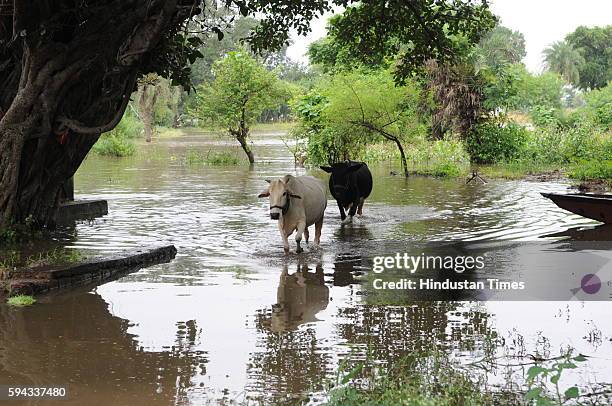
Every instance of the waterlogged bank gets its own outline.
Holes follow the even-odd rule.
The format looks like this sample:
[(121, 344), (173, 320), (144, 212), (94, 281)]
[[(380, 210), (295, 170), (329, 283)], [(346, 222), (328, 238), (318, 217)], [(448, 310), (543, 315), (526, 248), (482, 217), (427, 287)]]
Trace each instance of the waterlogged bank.
[[(486, 358), (495, 362), (487, 377), (488, 387), (516, 392), (524, 384), (527, 368), (509, 367), (532, 355), (548, 360), (569, 346), (591, 358), (562, 377), (563, 389), (578, 384), (583, 388), (612, 380), (609, 362), (612, 357), (609, 302), (517, 302), (417, 301), (407, 291), (391, 298), (373, 294), (367, 281), (372, 257), (400, 252), (420, 252), (428, 241), (538, 240), (544, 243), (565, 238), (586, 238), (603, 233), (592, 221), (566, 213), (539, 195), (540, 191), (565, 192), (568, 183), (491, 180), (488, 184), (465, 184), (465, 180), (392, 176), (389, 164), (372, 165), (376, 187), (364, 208), (364, 219), (342, 228), (334, 202), (329, 201), (320, 250), (308, 249), (303, 255), (284, 255), (276, 224), (269, 219), (265, 201), (256, 198), (267, 178), (306, 171), (295, 166), (278, 135), (256, 135), (253, 150), (262, 163), (254, 166), (185, 165), (187, 150), (237, 151), (231, 140), (194, 135), (159, 140), (125, 159), (90, 156), (76, 175), (76, 194), (82, 198), (105, 199), (109, 201), (109, 216), (61, 230), (50, 244), (93, 255), (152, 245), (175, 244), (179, 252), (173, 262), (148, 268), (95, 289), (41, 297), (35, 306), (21, 309), (0, 305), (0, 381), (7, 383), (68, 383), (73, 404), (174, 404), (285, 402), (308, 398), (313, 404), (326, 400), (341, 363), (348, 372), (356, 363), (366, 360), (383, 369), (405, 356), (434, 348), (465, 367)], [(428, 254), (445, 256), (446, 250), (441, 243)], [(324, 173), (312, 172), (324, 180)], [(550, 249), (564, 249), (551, 243)]]

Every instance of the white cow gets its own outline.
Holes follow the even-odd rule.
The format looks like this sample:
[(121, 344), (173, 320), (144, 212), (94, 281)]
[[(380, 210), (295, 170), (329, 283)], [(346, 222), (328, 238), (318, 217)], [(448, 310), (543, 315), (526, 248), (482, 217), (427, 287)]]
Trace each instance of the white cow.
[(324, 214), (327, 204), (326, 190), (324, 184), (316, 178), (308, 176), (295, 176), (287, 175), (274, 181), (266, 180), (269, 184), (268, 188), (260, 193), (258, 197), (270, 197), (270, 218), (278, 221), (278, 225), (283, 241), (285, 253), (289, 251), (288, 237), (295, 231), (297, 231), (295, 239), (297, 244), (296, 253), (303, 252), (300, 244), (303, 234), (307, 243), (309, 238), (308, 227), (315, 224), (315, 235), (314, 244), (319, 245)]

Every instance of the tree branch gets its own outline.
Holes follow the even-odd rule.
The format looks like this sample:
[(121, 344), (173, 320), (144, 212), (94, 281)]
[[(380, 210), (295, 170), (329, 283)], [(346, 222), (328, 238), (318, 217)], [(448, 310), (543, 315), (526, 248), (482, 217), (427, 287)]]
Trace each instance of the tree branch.
[(134, 88), (136, 82), (137, 76), (136, 72), (133, 72), (125, 88), (122, 101), (119, 108), (113, 118), (107, 124), (96, 126), (89, 126), (72, 119), (64, 117), (60, 117), (56, 120), (58, 125), (58, 130), (69, 129), (76, 133), (90, 135), (98, 134), (110, 131), (111, 130), (116, 127), (121, 120), (129, 102), (131, 94)]

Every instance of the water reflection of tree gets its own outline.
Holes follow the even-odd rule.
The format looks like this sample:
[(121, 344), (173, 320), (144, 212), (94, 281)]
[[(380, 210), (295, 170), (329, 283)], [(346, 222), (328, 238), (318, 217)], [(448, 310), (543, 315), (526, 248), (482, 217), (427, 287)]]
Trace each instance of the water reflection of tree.
[(80, 293), (55, 298), (48, 303), (30, 308), (12, 309), (0, 305), (0, 381), (4, 384), (35, 385), (68, 384), (71, 399), (78, 404), (132, 404), (152, 401), (168, 403), (185, 403), (193, 377), (204, 373), (208, 355), (192, 350), (200, 332), (194, 321), (179, 323), (176, 344), (169, 349), (159, 352), (146, 352), (127, 331), (130, 326), (129, 321), (110, 315), (107, 304), (99, 295)]
[[(271, 309), (259, 309), (255, 316), (255, 324), (258, 335), (257, 346), (261, 351), (253, 352), (247, 368), (248, 382), (246, 392), (256, 392), (267, 398), (261, 400), (270, 401), (288, 393), (295, 394), (306, 393), (312, 390), (321, 389), (324, 377), (330, 372), (331, 366), (330, 356), (316, 336), (316, 329), (309, 327), (307, 323), (298, 329), (299, 324), (314, 321), (314, 315), (328, 304), (328, 288), (324, 285), (322, 265), (318, 265), (316, 271), (312, 272), (303, 264), (298, 266), (298, 272), (288, 276), (285, 270), (281, 276), (278, 295), (278, 303)], [(304, 283), (303, 290), (298, 289), (293, 280), (299, 273), (303, 273)]]
[(377, 306), (365, 305), (341, 308), (338, 313), (342, 322), (336, 325), (340, 339), (346, 341), (348, 345), (358, 352), (357, 357), (364, 357), (368, 352), (374, 360), (387, 364), (391, 364), (403, 355), (431, 350), (434, 345), (439, 349), (450, 349), (462, 351), (473, 351), (481, 348), (484, 341), (492, 334), (489, 314), (476, 309), (462, 308), (459, 302), (416, 302), (400, 306)]

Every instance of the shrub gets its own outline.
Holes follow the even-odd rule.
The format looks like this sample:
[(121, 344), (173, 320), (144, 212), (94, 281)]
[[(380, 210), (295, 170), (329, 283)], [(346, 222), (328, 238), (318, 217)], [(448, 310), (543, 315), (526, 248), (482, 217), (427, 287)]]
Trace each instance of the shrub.
[(600, 125), (604, 130), (612, 130), (612, 102), (607, 102), (607, 103), (597, 108), (595, 113), (596, 123)]
[(480, 163), (494, 163), (511, 160), (519, 157), (528, 137), (528, 130), (518, 124), (512, 123), (501, 125), (497, 123), (489, 122), (477, 126), (472, 133), (468, 136), (466, 146), (469, 154), (473, 162)]
[(455, 163), (451, 162), (446, 162), (439, 164), (435, 165), (432, 170), (432, 175), (439, 177), (457, 177), (461, 175), (462, 171), (460, 167)]
[(543, 106), (537, 105), (532, 108), (529, 114), (533, 122), (536, 126), (543, 127), (553, 127), (559, 124), (559, 113), (557, 109), (550, 107)]
[(143, 129), (142, 124), (139, 120), (130, 113), (126, 113), (116, 128), (109, 132), (103, 134), (91, 150), (98, 155), (107, 156), (124, 157), (133, 155), (136, 148), (134, 142), (130, 139), (139, 137)]
[(579, 162), (572, 167), (569, 173), (570, 178), (586, 181), (593, 180), (612, 180), (612, 160), (592, 160), (590, 161), (585, 161)]
[(133, 155), (135, 151), (135, 144), (131, 140), (120, 138), (114, 135), (103, 134), (91, 150), (98, 155), (107, 156), (124, 157)]

